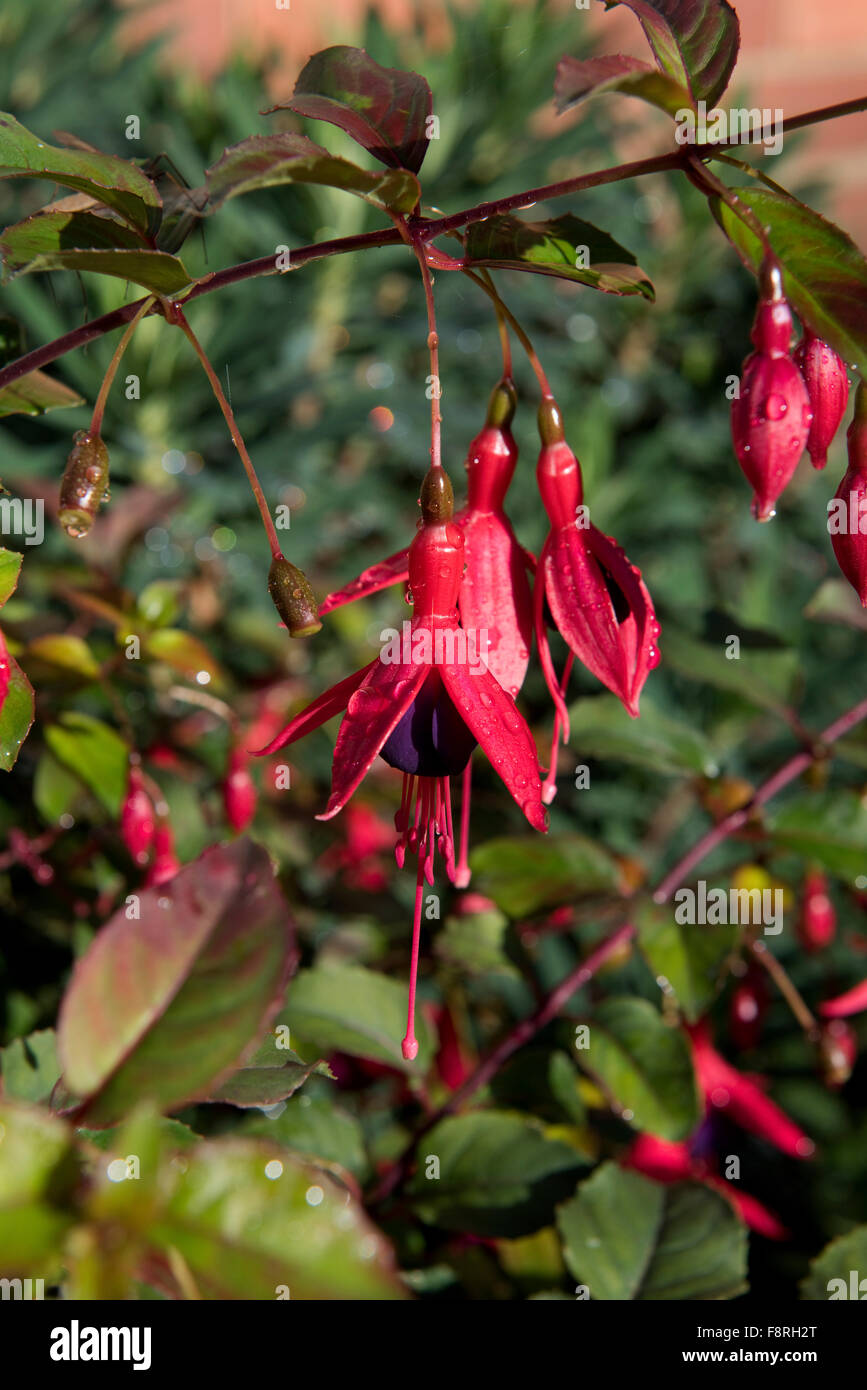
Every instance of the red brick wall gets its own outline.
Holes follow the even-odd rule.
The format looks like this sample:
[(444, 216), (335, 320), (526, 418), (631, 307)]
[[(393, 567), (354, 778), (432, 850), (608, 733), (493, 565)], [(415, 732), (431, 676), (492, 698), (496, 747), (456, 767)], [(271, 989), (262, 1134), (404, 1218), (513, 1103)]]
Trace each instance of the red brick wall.
[[(867, 3), (863, 0), (733, 0), (741, 24), (741, 52), (734, 91), (752, 106), (782, 108), (784, 117), (867, 94)], [(787, 142), (785, 186), (790, 186), (798, 176), (820, 175), (829, 187), (821, 202), (821, 211), (838, 220), (862, 247), (867, 249), (867, 115), (863, 113), (819, 126)], [(604, 49), (642, 55), (647, 46), (637, 20), (624, 6), (609, 12), (591, 2), (591, 20)], [(773, 157), (760, 156), (767, 173), (775, 177)]]

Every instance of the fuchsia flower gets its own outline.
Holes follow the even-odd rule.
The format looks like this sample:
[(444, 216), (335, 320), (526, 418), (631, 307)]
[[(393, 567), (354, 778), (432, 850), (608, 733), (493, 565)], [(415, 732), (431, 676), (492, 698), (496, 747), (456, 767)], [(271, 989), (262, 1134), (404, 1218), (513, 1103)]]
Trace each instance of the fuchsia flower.
[[(539, 409), (539, 425), (542, 442), (537, 468), (537, 484), (552, 527), (538, 562), (534, 594), (534, 614), (537, 643), (546, 681), (557, 712), (552, 757), (552, 772), (560, 730), (568, 740), (568, 716), (563, 694), (571, 666), (570, 658), (560, 682), (554, 671), (545, 626), (546, 600), (555, 624), (571, 651), (598, 679), (619, 697), (633, 718), (638, 716), (640, 693), (650, 671), (657, 665), (659, 627), (649, 594), (638, 571), (615, 542), (592, 525), (585, 525), (580, 510), (583, 498), (580, 464), (565, 440), (560, 412), (552, 398), (546, 398)], [(549, 776), (545, 799), (552, 800), (554, 788)]]
[(172, 879), (179, 871), (182, 866), (176, 855), (173, 831), (168, 819), (158, 820), (155, 828), (153, 844), (154, 854), (144, 882), (144, 887), (158, 887)]
[[(848, 452), (848, 467), (834, 497), (843, 504), (838, 510), (842, 513), (836, 523), (833, 514), (829, 518), (829, 527), (833, 549), (839, 566), (843, 574), (855, 590), (863, 606), (867, 607), (867, 391), (860, 382), (855, 397), (855, 413), (847, 434)], [(833, 504), (829, 504), (829, 512), (833, 513)]]
[(767, 1007), (767, 993), (763, 974), (754, 965), (748, 971), (745, 977), (736, 984), (731, 996), (729, 1020), (729, 1032), (732, 1040), (738, 1048), (745, 1050), (755, 1047), (762, 1033), (763, 1022)]
[(752, 509), (757, 520), (766, 521), (773, 516), (776, 501), (790, 481), (806, 444), (812, 421), (810, 398), (801, 373), (789, 356), (792, 334), (792, 314), (783, 292), (781, 271), (776, 264), (764, 263), (761, 275), (761, 296), (751, 336), (756, 349), (743, 364), (739, 395), (731, 402), (731, 426), (735, 452), (741, 468), (754, 490)]
[(244, 830), (253, 818), (256, 809), (257, 799), (256, 789), (249, 771), (249, 759), (246, 750), (236, 746), (230, 750), (226, 776), (222, 786), (223, 801), (227, 819), (233, 830), (238, 833)]
[(806, 448), (815, 469), (823, 469), (827, 462), (827, 450), (842, 420), (848, 402), (849, 384), (845, 363), (832, 347), (805, 328), (804, 336), (794, 353), (794, 362), (801, 372), (807, 389), (813, 416)]
[(836, 928), (836, 912), (829, 896), (827, 879), (821, 871), (811, 870), (806, 874), (804, 884), (804, 893), (798, 927), (799, 940), (806, 951), (812, 953), (822, 950), (834, 939)]
[[(468, 480), (468, 503), (454, 516), (454, 525), (463, 532), (465, 562), (457, 603), (462, 629), (475, 635), (479, 652), (495, 679), (515, 698), (520, 691), (528, 666), (532, 627), (532, 602), (527, 572), (536, 561), (518, 542), (503, 506), (519, 454), (510, 428), (516, 402), (514, 383), (506, 376), (496, 385), (490, 400), (485, 426), (470, 444), (466, 461)], [(322, 616), (342, 605), (408, 579), (408, 548), (369, 568), (343, 588), (328, 596), (319, 609)], [(466, 887), (471, 877), (467, 860), (472, 766), (469, 759), (463, 772), (459, 855), (454, 880), (458, 887)]]
[(755, 1082), (732, 1067), (713, 1046), (707, 1020), (686, 1027), (692, 1046), (694, 1064), (699, 1085), (708, 1105), (722, 1111), (745, 1130), (773, 1144), (783, 1152), (793, 1157), (808, 1158), (815, 1152), (815, 1146), (806, 1134), (768, 1097)]
[(743, 1193), (736, 1184), (730, 1183), (711, 1170), (706, 1160), (695, 1154), (692, 1141), (673, 1142), (648, 1133), (642, 1133), (636, 1138), (621, 1160), (622, 1165), (658, 1182), (668, 1184), (689, 1180), (701, 1182), (722, 1192), (737, 1210), (745, 1224), (768, 1239), (777, 1240), (787, 1239), (789, 1233), (776, 1215), (750, 1194)]
[(347, 885), (370, 893), (381, 892), (386, 888), (388, 880), (382, 852), (393, 845), (394, 837), (393, 827), (381, 818), (368, 805), (352, 803), (346, 807), (344, 843), (332, 846), (318, 860), (323, 868), (340, 871)]
[[(505, 377), (492, 392), (485, 425), (469, 446), (467, 458), (468, 497), (466, 506), (455, 514), (453, 523), (463, 531), (465, 567), (459, 591), (458, 608), (463, 629), (486, 635), (487, 643), (481, 653), (489, 670), (514, 698), (519, 692), (527, 670), (532, 629), (532, 602), (526, 569), (536, 563), (518, 542), (502, 504), (514, 473), (518, 452), (510, 427), (515, 408), (515, 390), (512, 381)], [(409, 547), (364, 571), (358, 578), (326, 597), (319, 609), (321, 616), (357, 598), (367, 597), (392, 584), (407, 581)]]
[(454, 846), (449, 777), (463, 771), (477, 742), (481, 746), (534, 829), (546, 829), (535, 743), (513, 700), (481, 661), (460, 660), (458, 653), (469, 645), (458, 621), (457, 605), (464, 563), (464, 535), (453, 519), (452, 487), (441, 468), (433, 467), (421, 487), (421, 526), (409, 550), (408, 575), (414, 605), (409, 656), (386, 662), (378, 658), (325, 693), (288, 725), (261, 753), (268, 754), (295, 741), (345, 709), (334, 753), (331, 794), (322, 821), (339, 813), (379, 756), (403, 773), (403, 794), (395, 822), (399, 835), (397, 858), (402, 863), (407, 850), (418, 855), (418, 867), (407, 1031), (402, 1047), (408, 1061), (415, 1057), (414, 1008), (424, 879), (432, 883), (435, 846), (441, 849), (449, 874), (454, 875)]
[(155, 815), (152, 801), (145, 787), (141, 771), (137, 766), (132, 766), (129, 771), (127, 793), (121, 809), (120, 820), (121, 837), (137, 865), (146, 863), (155, 835)]

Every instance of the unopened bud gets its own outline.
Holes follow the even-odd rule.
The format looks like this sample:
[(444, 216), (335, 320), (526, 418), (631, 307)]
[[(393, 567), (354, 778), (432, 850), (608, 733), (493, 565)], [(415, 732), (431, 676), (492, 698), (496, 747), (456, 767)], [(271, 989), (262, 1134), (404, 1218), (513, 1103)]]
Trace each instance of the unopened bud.
[(280, 554), (273, 559), (269, 572), (268, 589), (273, 602), (291, 637), (303, 637), (312, 635), (321, 630), (317, 603), (305, 574)]
[(101, 505), (109, 497), (109, 457), (107, 448), (100, 436), (83, 430), (76, 433), (61, 484), (59, 504), (59, 522), (71, 538), (80, 539), (88, 533)]

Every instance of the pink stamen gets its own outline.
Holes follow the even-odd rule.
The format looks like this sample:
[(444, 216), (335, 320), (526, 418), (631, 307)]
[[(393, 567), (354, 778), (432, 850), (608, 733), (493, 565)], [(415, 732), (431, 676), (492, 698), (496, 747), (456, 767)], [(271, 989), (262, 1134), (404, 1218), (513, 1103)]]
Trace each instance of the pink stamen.
[[(553, 725), (550, 767), (542, 785), (542, 800), (544, 805), (550, 805), (555, 798), (557, 789), (556, 785), (559, 745), (562, 733), (564, 746), (568, 737), (568, 732), (564, 732), (564, 726), (559, 703), (555, 707), (555, 713)], [(561, 701), (565, 703), (565, 696), (574, 660), (574, 654), (570, 651), (565, 664), (559, 687)]]
[(420, 930), (423, 895), (423, 861), (419, 855), (413, 927), (413, 933), (408, 1002), (407, 1029), (402, 1044), (402, 1054), (405, 1060), (411, 1061), (416, 1058), (418, 1051), (418, 1042), (415, 1037), (414, 1024), (417, 974), (420, 942)]
[(455, 886), (464, 890), (469, 884), (471, 877), (468, 859), (471, 791), (471, 760), (467, 765), (462, 775), (462, 790), (459, 859), (452, 877)]

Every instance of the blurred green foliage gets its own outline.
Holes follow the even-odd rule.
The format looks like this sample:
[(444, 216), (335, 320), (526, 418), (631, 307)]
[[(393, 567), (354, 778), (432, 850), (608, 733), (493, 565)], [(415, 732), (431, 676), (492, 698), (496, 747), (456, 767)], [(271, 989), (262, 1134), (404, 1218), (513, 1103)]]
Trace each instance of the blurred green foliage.
[[(699, 795), (707, 771), (760, 781), (797, 745), (776, 705), (790, 702), (806, 725), (819, 728), (863, 693), (858, 623), (836, 578), (824, 507), (844, 467), (840, 436), (825, 475), (802, 466), (770, 526), (756, 526), (730, 444), (725, 384), (747, 353), (756, 290), (690, 185), (659, 175), (534, 208), (534, 218), (570, 210), (607, 230), (634, 253), (657, 287), (654, 307), (533, 275), (498, 276), (501, 291), (530, 334), (562, 405), (595, 519), (642, 569), (662, 623), (662, 661), (645, 692), (661, 748), (620, 753), (608, 699), (582, 671), (572, 681), (582, 710), (550, 820), (553, 832), (579, 832), (653, 880), (710, 822)], [(98, 536), (76, 546), (51, 526), (4, 612), (4, 629), (20, 651), (37, 636), (67, 629), (85, 638), (111, 677), (99, 684), (37, 679), (38, 721), (13, 773), (0, 785), (0, 830), (40, 835), (71, 807), (76, 823), (47, 850), (55, 881), (42, 887), (17, 863), (0, 870), (4, 1040), (51, 1024), (72, 957), (83, 949), (132, 876), (107, 810), (46, 750), (43, 725), (69, 709), (106, 719), (146, 753), (170, 804), (182, 860), (225, 834), (218, 794), (227, 736), (219, 719), (190, 724), (191, 710), (117, 659), (112, 634), (69, 597), (70, 590), (171, 604), (223, 673), (213, 686), (248, 726), (266, 686), (280, 680), (287, 710), (372, 658), (380, 630), (404, 616), (399, 590), (335, 614), (310, 642), (289, 644), (266, 595), (268, 551), (248, 485), (204, 376), (183, 336), (155, 318), (139, 326), (108, 403), (103, 434), (111, 451), (112, 509), (127, 509), (134, 543), (104, 549)], [(268, 499), (293, 509), (285, 550), (322, 595), (411, 538), (428, 443), (424, 304), (415, 267), (403, 247), (390, 247), (240, 284), (191, 305), (188, 317), (225, 383)], [(492, 0), (470, 13), (454, 13), (455, 41), (438, 54), (369, 20), (360, 41), (383, 64), (418, 68), (432, 85), (441, 131), (422, 170), (426, 201), (446, 212), (617, 161), (609, 107), (603, 99), (541, 134), (557, 59), (582, 45), (572, 14)], [(121, 57), (115, 42), (116, 11), (102, 0), (41, 5), (38, 26), (25, 0), (6, 0), (0, 20), (0, 79), (9, 109), (46, 139), (58, 128), (129, 159), (166, 154), (192, 186), (227, 145), (276, 126), (264, 115), (263, 75), (238, 60), (209, 87), (167, 74), (156, 48)], [(798, 1166), (719, 1124), (718, 1151), (741, 1153), (745, 1187), (777, 1209), (794, 1234), (790, 1245), (753, 1241), (751, 1276), (756, 1295), (790, 1298), (811, 1254), (867, 1211), (863, 1064), (842, 1094), (826, 1090), (785, 1005), (774, 999), (761, 1045), (739, 1064), (770, 1076), (773, 1094), (822, 1146), (821, 1160)], [(278, 859), (308, 965), (339, 962), (405, 976), (410, 879), (368, 892), (328, 861), (342, 825), (314, 823), (328, 784), (330, 740), (320, 732), (292, 752), (293, 791), (265, 797), (254, 831)], [(447, 898), (448, 947), (429, 952), (420, 989), (430, 1003), (449, 1002), (471, 1056), (501, 1034), (600, 934), (591, 905), (574, 931), (523, 936), (504, 917), (487, 919), (484, 953)], [(347, 1060), (339, 1108), (332, 1081), (314, 1076), (272, 1131), (276, 1141), (365, 1173), (398, 1153), (412, 1128), (412, 1098), (394, 1079)], [(312, 188), (266, 191), (228, 203), (182, 253), (194, 274), (381, 224), (360, 199)], [(469, 1248), (448, 1236), (462, 1216), (440, 1223), (430, 1210), (387, 1226), (417, 1291), (448, 1297), (513, 1297), (562, 1284), (562, 1265), (517, 1240)], [(499, 370), (497, 330), (487, 300), (460, 275), (437, 275), (446, 463), (460, 489), (463, 459)], [(4, 421), (2, 478), (11, 489), (56, 489), (74, 429), (84, 428), (116, 338), (100, 340), (49, 369), (81, 393), (89, 407)], [(4, 312), (21, 320), (31, 347), (125, 301), (125, 286), (89, 274), (20, 277), (3, 290)], [(832, 887), (840, 922), (837, 943), (820, 958), (803, 956), (790, 928), (775, 948), (809, 1003), (853, 985), (864, 971), (864, 909), (849, 879)], [(508, 504), (522, 542), (538, 550), (545, 527), (535, 488), (535, 381), (517, 354), (519, 467)], [(576, 1158), (557, 1152), (559, 1169), (619, 1152), (628, 1127), (594, 1107), (592, 1138), (546, 1081), (538, 1086)], [(524, 832), (488, 769), (479, 767), (473, 843)], [(659, 1001), (654, 976), (636, 953), (611, 968), (580, 1006), (602, 991)], [(45, 185), (0, 181), (0, 223), (10, 223), (45, 202)], [(854, 734), (828, 774), (828, 787), (861, 790), (867, 740)], [(540, 674), (532, 671), (521, 699), (547, 750), (548, 704)], [(707, 866), (710, 875), (771, 852), (735, 839)], [(229, 1107), (203, 1107), (183, 1117), (201, 1133), (238, 1125)], [(396, 805), (396, 778), (383, 772), (363, 794), (387, 819)], [(664, 139), (665, 117), (637, 104), (626, 131)], [(538, 1076), (570, 1041), (566, 1021), (543, 1033)], [(785, 850), (771, 866), (797, 892), (805, 860)], [(310, 123), (309, 133), (339, 153), (351, 153), (345, 137)], [(729, 633), (741, 637), (743, 666), (718, 656)], [(589, 763), (591, 789), (575, 790), (571, 767)], [(534, 1099), (507, 1089), (509, 1106), (535, 1113)], [(124, 139), (127, 115), (141, 117), (141, 141)], [(141, 400), (125, 399), (123, 378), (140, 376)], [(376, 430), (374, 408), (393, 411), (392, 428)]]

